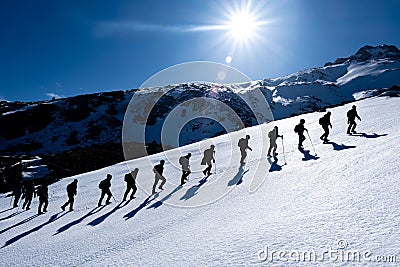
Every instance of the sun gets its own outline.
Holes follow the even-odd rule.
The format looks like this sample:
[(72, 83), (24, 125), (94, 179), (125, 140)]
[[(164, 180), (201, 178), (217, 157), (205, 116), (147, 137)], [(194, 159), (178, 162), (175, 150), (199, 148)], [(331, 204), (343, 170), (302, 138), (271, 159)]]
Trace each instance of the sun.
[(237, 40), (245, 40), (251, 38), (256, 32), (258, 23), (254, 15), (253, 15), (247, 10), (239, 10), (237, 11), (232, 13), (227, 24), (228, 29), (231, 36)]

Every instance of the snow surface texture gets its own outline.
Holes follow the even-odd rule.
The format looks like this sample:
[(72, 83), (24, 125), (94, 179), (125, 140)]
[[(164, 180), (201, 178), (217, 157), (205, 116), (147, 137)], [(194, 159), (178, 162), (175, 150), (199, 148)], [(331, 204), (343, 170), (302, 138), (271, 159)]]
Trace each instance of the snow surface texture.
[[(239, 170), (239, 152), (235, 142), (224, 142), (224, 136), (215, 138), (174, 150), (129, 162), (129, 166), (140, 168), (137, 180), (140, 185), (151, 185), (154, 178), (151, 170), (142, 168), (150, 161), (154, 163), (165, 157), (178, 159), (180, 153), (193, 152), (191, 163), (193, 171), (187, 184), (182, 188), (177, 187), (181, 173), (174, 162), (166, 161), (165, 176), (169, 182), (156, 199), (147, 196), (150, 188), (139, 189), (134, 200), (122, 203), (116, 202), (95, 210), (99, 196), (98, 183), (110, 172), (113, 176), (111, 191), (119, 201), (126, 187), (122, 176), (129, 171), (125, 162), (107, 168), (65, 179), (49, 186), (49, 212), (36, 217), (37, 199), (34, 199), (31, 211), (10, 210), (10, 198), (0, 194), (0, 266), (247, 266), (251, 265), (298, 266), (299, 262), (274, 260), (260, 261), (258, 252), (268, 246), (269, 250), (282, 250), (290, 252), (314, 251), (320, 260), (324, 251), (338, 248), (338, 244), (346, 248), (338, 251), (371, 251), (371, 262), (331, 261), (327, 255), (324, 262), (302, 262), (301, 265), (322, 266), (395, 266), (396, 263), (375, 263), (376, 256), (396, 255), (399, 262), (400, 219), (399, 194), (400, 166), (399, 162), (400, 122), (398, 118), (400, 98), (375, 97), (357, 102), (358, 112), (362, 119), (357, 128), (360, 133), (355, 136), (346, 135), (346, 113), (352, 104), (330, 109), (333, 127), (330, 138), (332, 142), (323, 145), (318, 137), (323, 133), (318, 121), (323, 113), (312, 113), (275, 122), (284, 138), (287, 165), (284, 165), (281, 143), (278, 139), (278, 161), (256, 156), (256, 148), (264, 148), (268, 140), (266, 136), (262, 139), (252, 138), (249, 144), (253, 149), (243, 170)], [(217, 185), (221, 173), (232, 179), (223, 186), (232, 188), (230, 192), (213, 203), (194, 208), (175, 207), (159, 201), (175, 199), (183, 203), (214, 194), (212, 184)], [(203, 185), (197, 187), (202, 176), (198, 161), (201, 156), (198, 150), (207, 147), (212, 143), (216, 144), (217, 174), (211, 175)], [(310, 151), (304, 154), (297, 150), (297, 136), (292, 130), (301, 118), (305, 118), (317, 155), (316, 157), (309, 140), (305, 140), (305, 149)], [(74, 212), (61, 212), (60, 206), (67, 200), (65, 188), (75, 178), (79, 180)], [(267, 176), (262, 185), (253, 193), (249, 193), (250, 184), (258, 167)], [(236, 136), (242, 136), (247, 133), (253, 136), (269, 125), (262, 125), (243, 130)]]

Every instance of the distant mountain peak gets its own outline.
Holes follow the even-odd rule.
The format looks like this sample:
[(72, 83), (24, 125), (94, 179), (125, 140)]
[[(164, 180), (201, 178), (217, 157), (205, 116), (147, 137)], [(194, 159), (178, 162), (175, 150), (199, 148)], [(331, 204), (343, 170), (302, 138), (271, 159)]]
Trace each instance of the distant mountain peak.
[(337, 58), (333, 63), (331, 62), (326, 63), (324, 66), (329, 66), (344, 63), (348, 61), (356, 61), (358, 62), (363, 61), (383, 59), (398, 60), (400, 61), (400, 50), (396, 46), (383, 44), (384, 45), (374, 46), (366, 45), (360, 48), (355, 54), (350, 56), (346, 58)]

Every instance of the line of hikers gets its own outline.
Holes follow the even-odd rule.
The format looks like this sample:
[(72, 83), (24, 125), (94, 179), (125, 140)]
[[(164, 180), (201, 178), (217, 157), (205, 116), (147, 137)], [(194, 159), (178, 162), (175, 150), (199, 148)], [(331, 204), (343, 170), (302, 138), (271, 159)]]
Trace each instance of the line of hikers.
[[(33, 181), (27, 181), (22, 187), (22, 182), (17, 183), (13, 191), (14, 197), (14, 208), (17, 207), (22, 193), (24, 200), (23, 209), (29, 210), (34, 194), (39, 197), (38, 215), (47, 211), (48, 201), (48, 187), (46, 181), (35, 190)], [(126, 189), (122, 201), (126, 201), (130, 192), (130, 200), (134, 199), (137, 189), (136, 178), (140, 169), (136, 168), (129, 173), (125, 174), (124, 179), (126, 183)], [(152, 187), (152, 195), (156, 194), (157, 185), (161, 181), (158, 189), (162, 190), (167, 178), (163, 176), (165, 160), (160, 160), (159, 164), (155, 165), (153, 169), (154, 175), (154, 183)], [(110, 204), (113, 196), (110, 189), (112, 176), (111, 174), (107, 174), (106, 178), (100, 182), (98, 187), (101, 191), (101, 195), (97, 206), (101, 206), (104, 198), (107, 194), (106, 205)], [(210, 176), (213, 164), (215, 161), (215, 145), (212, 145), (204, 151), (201, 165), (207, 166), (203, 171), (203, 175)], [(66, 186), (68, 201), (60, 207), (64, 211), (69, 204), (69, 211), (73, 211), (74, 199), (77, 193), (77, 188), (78, 180), (76, 179)], [(182, 186), (186, 183), (191, 172), (190, 167), (190, 163), (191, 153), (179, 158), (179, 163), (181, 166), (182, 174), (180, 184)], [(283, 145), (283, 135), (278, 135), (278, 128), (276, 125), (268, 134), (270, 142), (267, 157), (276, 157), (277, 143), (277, 138), (282, 138)], [(324, 116), (319, 119), (319, 123), (322, 127), (324, 132), (319, 138), (324, 142), (328, 142), (329, 130), (332, 126), (330, 120), (331, 112), (327, 112)], [(245, 164), (248, 150), (252, 151), (252, 148), (248, 145), (251, 136), (247, 135), (243, 138), (239, 138), (238, 145), (241, 155), (240, 164)], [(357, 118), (361, 121), (354, 104), (351, 109), (347, 112), (347, 124), (348, 122), (347, 134), (355, 133), (356, 124), (355, 119)], [(298, 148), (303, 150), (303, 143), (306, 139), (304, 132), (309, 132), (304, 126), (305, 120), (301, 119), (299, 124), (295, 126), (294, 131), (299, 135)]]
[(38, 197), (39, 199), (38, 214), (42, 214), (47, 211), (48, 203), (48, 186), (46, 182), (42, 183), (35, 191), (34, 182), (31, 180), (27, 181), (23, 184), (21, 179), (14, 184), (13, 193), (14, 198), (13, 207), (14, 208), (18, 207), (18, 204), (21, 198), (25, 200), (22, 206), (22, 209), (30, 210), (30, 206), (34, 197)]

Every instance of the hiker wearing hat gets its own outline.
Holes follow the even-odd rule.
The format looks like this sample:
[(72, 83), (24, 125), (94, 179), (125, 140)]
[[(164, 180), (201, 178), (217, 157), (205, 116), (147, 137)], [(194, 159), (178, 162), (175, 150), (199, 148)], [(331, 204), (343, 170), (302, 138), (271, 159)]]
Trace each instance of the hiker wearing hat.
[(207, 165), (207, 167), (203, 172), (204, 175), (211, 175), (212, 162), (213, 163), (215, 163), (215, 157), (214, 159), (215, 149), (214, 151), (215, 147), (214, 145), (211, 145), (210, 148), (206, 149), (204, 152), (203, 157), (201, 163), (201, 165)]
[(110, 200), (112, 196), (112, 194), (110, 190), (111, 184), (112, 175), (108, 173), (106, 179), (102, 180), (99, 185), (99, 189), (101, 189), (101, 196), (99, 200), (98, 205), (100, 208), (103, 199), (106, 194), (108, 196), (105, 204), (107, 205), (111, 203)]

